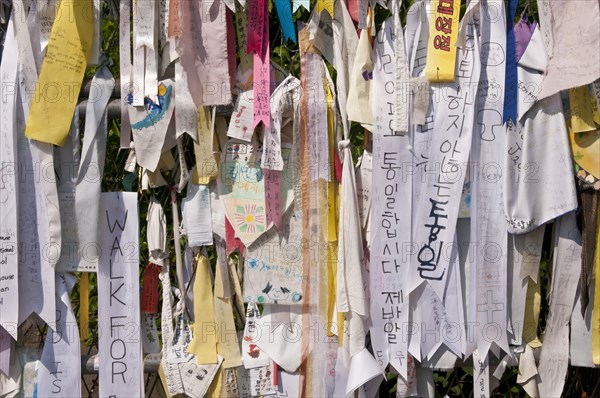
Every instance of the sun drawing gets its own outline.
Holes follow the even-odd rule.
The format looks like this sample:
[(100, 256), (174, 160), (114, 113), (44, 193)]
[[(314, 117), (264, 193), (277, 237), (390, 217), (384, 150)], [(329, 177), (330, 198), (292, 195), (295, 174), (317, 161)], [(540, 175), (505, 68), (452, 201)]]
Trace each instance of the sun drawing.
[(235, 214), (235, 221), (241, 232), (247, 233), (264, 232), (265, 227), (264, 223), (265, 223), (264, 207), (253, 204), (248, 204), (241, 206), (237, 206)]

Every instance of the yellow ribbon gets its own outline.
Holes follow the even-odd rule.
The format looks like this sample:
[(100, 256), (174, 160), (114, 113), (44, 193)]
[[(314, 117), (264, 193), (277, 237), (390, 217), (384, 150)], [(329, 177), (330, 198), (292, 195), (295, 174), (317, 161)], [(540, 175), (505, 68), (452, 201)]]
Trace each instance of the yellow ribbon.
[(456, 56), (456, 45), (458, 37), (458, 28), (460, 8), (460, 0), (433, 0), (431, 4), (431, 9), (433, 14), (430, 20), (430, 32), (428, 45), (426, 69), (426, 77), (431, 82), (450, 82), (454, 81)]
[(598, 112), (596, 101), (590, 94), (590, 86), (582, 86), (580, 87), (572, 88), (568, 90), (570, 109), (570, 118), (572, 130), (574, 133), (578, 133), (596, 130), (594, 119)]
[(217, 327), (217, 351), (219, 355), (223, 357), (224, 361), (222, 365), (222, 369), (228, 368), (237, 367), (242, 365), (240, 348), (238, 342), (234, 320), (232, 303), (230, 298), (224, 298), (223, 283), (220, 266), (216, 267), (214, 298), (213, 296), (215, 320)]
[(542, 344), (538, 337), (537, 332), (540, 311), (541, 301), (540, 286), (528, 276), (528, 284), (525, 307), (524, 327), (522, 337), (523, 337), (523, 341), (533, 348), (541, 347)]
[(198, 256), (196, 273), (194, 283), (194, 318), (193, 337), (188, 347), (187, 352), (196, 355), (198, 364), (213, 364), (217, 363), (217, 333), (215, 319), (209, 262), (205, 255)]
[(86, 341), (89, 337), (89, 276), (87, 272), (82, 272), (80, 280), (80, 290), (79, 294), (80, 298), (80, 306), (79, 310), (80, 322), (80, 328), (81, 340)]
[(317, 11), (319, 14), (324, 10), (326, 10), (332, 18), (333, 20), (334, 14), (334, 10), (335, 0), (318, 0), (317, 3)]
[(60, 146), (63, 145), (69, 133), (73, 115), (90, 51), (93, 38), (93, 21), (90, 17), (91, 0), (83, 1), (61, 0), (58, 6), (57, 15), (51, 31), (46, 54), (41, 69), (25, 130), (26, 137)]
[(167, 386), (166, 378), (162, 361), (161, 359), (159, 366), (159, 372), (158, 370), (159, 377), (163, 387), (164, 393), (165, 391), (166, 398), (172, 398), (172, 395), (171, 395)]
[(202, 184), (204, 185), (210, 183), (210, 181), (217, 177), (218, 173), (218, 165), (215, 156), (215, 146), (216, 144), (215, 135), (216, 115), (213, 110), (212, 116), (209, 107), (200, 107), (197, 111), (198, 143), (194, 142), (194, 150), (196, 161), (196, 166), (192, 175), (192, 182), (197, 185)]

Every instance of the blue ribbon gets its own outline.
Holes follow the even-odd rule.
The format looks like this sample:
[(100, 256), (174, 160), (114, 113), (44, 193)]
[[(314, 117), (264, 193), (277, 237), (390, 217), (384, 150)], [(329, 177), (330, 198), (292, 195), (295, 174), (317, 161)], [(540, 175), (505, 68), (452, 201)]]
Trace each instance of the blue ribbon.
[(283, 33), (284, 37), (286, 41), (291, 39), (294, 43), (297, 43), (297, 39), (295, 27), (292, 19), (292, 15), (291, 4), (290, 0), (275, 0), (275, 4), (278, 16)]
[(518, 87), (517, 64), (515, 50), (515, 41), (514, 22), (518, 1), (519, 0), (508, 0), (507, 19), (507, 39), (506, 43), (507, 47), (506, 53), (505, 78), (504, 106), (503, 113), (503, 124), (510, 118), (515, 125), (517, 121), (517, 105)]

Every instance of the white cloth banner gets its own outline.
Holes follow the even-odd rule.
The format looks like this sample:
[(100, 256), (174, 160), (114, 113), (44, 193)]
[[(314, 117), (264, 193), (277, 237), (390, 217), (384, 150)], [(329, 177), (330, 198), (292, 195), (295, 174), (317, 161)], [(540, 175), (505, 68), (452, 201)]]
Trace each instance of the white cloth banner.
[(81, 365), (80, 336), (76, 318), (71, 305), (70, 293), (77, 280), (73, 275), (66, 273), (58, 273), (56, 277), (56, 332), (50, 329), (47, 334), (41, 358), (41, 365), (38, 371), (38, 389), (44, 397), (56, 397), (71, 398), (81, 396)]
[(270, 99), (271, 119), (271, 124), (270, 128), (266, 129), (263, 140), (263, 149), (261, 162), (262, 168), (273, 170), (282, 171), (284, 167), (284, 161), (282, 156), (281, 139), (281, 132), (283, 125), (283, 113), (288, 113), (291, 109), (294, 115), (298, 106), (300, 98), (299, 93), (300, 81), (296, 78), (292, 76), (288, 76), (273, 92)]
[[(482, 4), (480, 21), (481, 39), (481, 62), (482, 68), (476, 106), (477, 115), (471, 156), (473, 162), (471, 212), (471, 240), (475, 245), (472, 253), (477, 276), (476, 315), (478, 337), (477, 342), (478, 355), (484, 360), (493, 342), (508, 353), (507, 318), (507, 232), (503, 204), (503, 164), (506, 129), (503, 125), (502, 118), (504, 95), (506, 32), (504, 4), (503, 0), (490, 0)], [(489, 331), (500, 331), (497, 335)]]
[(104, 397), (136, 397), (144, 395), (144, 387), (140, 376), (143, 363), (141, 352), (140, 319), (138, 218), (137, 193), (110, 192), (102, 193), (101, 200), (100, 232), (101, 236), (101, 252), (98, 269), (98, 284), (99, 358), (100, 362), (99, 379), (100, 395)]
[(101, 188), (107, 141), (107, 121), (106, 109), (116, 82), (115, 81), (106, 65), (97, 72), (92, 80), (92, 88), (86, 109), (85, 128), (81, 153), (81, 157), (75, 190), (75, 216), (77, 223), (77, 241), (74, 246), (78, 246), (77, 261), (73, 263), (61, 263), (59, 269), (65, 271), (78, 271), (93, 272), (97, 270), (100, 247), (99, 240), (100, 203)]
[[(544, 9), (550, 13), (550, 18), (546, 19), (544, 28), (548, 33), (547, 37), (551, 37), (552, 48), (547, 48), (549, 55), (548, 68), (540, 89), (539, 98), (542, 99), (558, 93), (562, 90), (589, 84), (600, 77), (600, 54), (598, 50), (598, 39), (600, 35), (600, 6), (597, 0), (579, 0), (562, 2), (548, 1), (542, 1)], [(542, 19), (546, 13), (540, 12)]]
[(558, 94), (536, 102), (536, 89), (542, 78), (546, 65), (543, 41), (536, 29), (518, 65), (518, 76), (520, 88), (518, 112), (520, 121), (516, 125), (508, 124), (504, 170), (504, 203), (509, 232), (519, 234), (529, 232), (549, 221), (576, 208), (577, 204), (572, 159), (561, 99)]
[(162, 286), (162, 298), (161, 323), (161, 331), (163, 340), (161, 362), (165, 376), (166, 385), (165, 388), (172, 396), (185, 393), (180, 372), (181, 364), (174, 363), (169, 361), (168, 357), (172, 350), (174, 334), (172, 305), (173, 297), (171, 290), (170, 275), (169, 270), (170, 266), (168, 261), (166, 261), (160, 272), (159, 276)]
[(406, 167), (411, 164), (412, 158), (409, 137), (397, 135), (394, 129), (395, 118), (394, 87), (396, 80), (394, 62), (394, 24), (392, 19), (387, 19), (376, 38), (373, 58), (374, 64), (372, 93), (374, 121), (373, 136), (373, 185), (370, 281), (371, 300), (370, 311), (372, 320), (371, 337), (375, 357), (383, 371), (389, 362), (405, 380), (407, 376), (407, 343), (403, 336), (403, 328), (408, 322), (408, 302), (405, 289), (406, 267), (409, 262), (404, 245), (410, 241), (411, 221), (411, 180), (407, 178)]
[(18, 214), (19, 209), (17, 167), (17, 128), (16, 111), (18, 94), (17, 89), (17, 77), (18, 53), (15, 38), (13, 24), (9, 22), (4, 45), (3, 60), (0, 66), (0, 86), (8, 90), (6, 95), (2, 96), (0, 106), (0, 166), (0, 307), (0, 324), (16, 341), (17, 333), (19, 290), (18, 281)]
[(19, 266), (19, 324), (23, 323), (33, 312), (37, 313), (51, 328), (54, 324), (55, 316), (55, 301), (54, 297), (55, 283), (55, 271), (50, 262), (54, 255), (52, 251), (53, 247), (50, 241), (46, 201), (42, 180), (50, 177), (54, 182), (54, 169), (51, 163), (42, 163), (42, 158), (47, 154), (42, 154), (34, 142), (28, 140), (22, 133), (25, 126), (25, 117), (22, 112), (17, 112), (17, 121), (19, 125), (18, 152), (18, 167), (21, 177), (18, 181), (18, 195), (19, 199), (18, 214), (18, 241), (24, 243), (19, 246), (18, 260)]
[(120, 83), (121, 113), (120, 146), (123, 149), (130, 149), (131, 129), (128, 110), (128, 102), (132, 89), (132, 77), (133, 67), (131, 57), (131, 48), (130, 44), (131, 40), (131, 0), (120, 0), (119, 13), (119, 51)]
[(437, 103), (435, 114), (435, 129), (444, 134), (432, 134), (428, 155), (422, 154), (425, 165), (424, 181), (420, 189), (421, 193), (420, 205), (414, 210), (414, 241), (417, 252), (413, 258), (409, 273), (409, 292), (424, 282), (429, 284), (441, 300), (444, 295), (448, 273), (451, 246), (453, 241), (470, 150), (474, 121), (474, 109), (480, 72), (479, 41), (473, 25), (470, 23), (461, 29), (467, 29), (465, 46), (457, 51), (457, 67), (455, 71), (455, 82), (450, 84), (432, 84), (434, 96)]
[(575, 297), (581, 270), (581, 235), (577, 226), (575, 212), (569, 212), (555, 222), (554, 251), (549, 307), (549, 314), (547, 319), (543, 345), (540, 356), (538, 370), (538, 385), (540, 397), (554, 397), (562, 394), (569, 363), (569, 323), (575, 302)]

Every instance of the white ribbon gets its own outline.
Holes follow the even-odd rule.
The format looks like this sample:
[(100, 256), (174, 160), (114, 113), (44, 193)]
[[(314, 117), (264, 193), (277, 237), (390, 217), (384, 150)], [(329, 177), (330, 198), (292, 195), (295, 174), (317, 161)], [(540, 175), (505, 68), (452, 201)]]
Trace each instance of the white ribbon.
[[(263, 168), (273, 170), (282, 171), (284, 167), (284, 161), (282, 156), (281, 141), (281, 131), (283, 124), (283, 114), (291, 110), (293, 115), (299, 104), (299, 93), (300, 81), (295, 77), (290, 75), (275, 89), (271, 95), (270, 110), (271, 108), (271, 127), (265, 130), (265, 134), (263, 140), (263, 149), (261, 163)], [(292, 123), (299, 124), (299, 120), (293, 121), (292, 119)]]
[(416, 252), (409, 273), (409, 291), (413, 290), (422, 283), (428, 283), (440, 298), (443, 297), (450, 265), (448, 253), (450, 246), (453, 242), (456, 224), (471, 143), (471, 137), (473, 129), (474, 103), (478, 84), (480, 67), (478, 38), (471, 23), (467, 24), (467, 46), (456, 53), (458, 66), (455, 71), (455, 84), (432, 84), (434, 95), (438, 101), (435, 113), (435, 131), (443, 131), (443, 134), (432, 134), (428, 155), (420, 154), (423, 158), (414, 161), (425, 169), (421, 191), (420, 205), (414, 210), (414, 240)]
[(132, 75), (133, 67), (131, 59), (131, 48), (130, 44), (131, 40), (130, 20), (131, 16), (131, 0), (120, 0), (119, 15), (119, 54), (120, 76), (121, 119), (120, 140), (120, 148), (129, 150), (131, 138), (131, 127), (129, 118), (128, 107), (129, 96), (132, 91)]
[(493, 342), (508, 353), (507, 316), (508, 311), (507, 290), (507, 230), (505, 226), (503, 206), (503, 164), (506, 130), (502, 121), (502, 113), (504, 101), (504, 93), (506, 38), (504, 2), (500, 0), (488, 0), (481, 9), (480, 27), (481, 33), (481, 75), (476, 107), (475, 131), (473, 136), (472, 159), (474, 163), (472, 176), (471, 229), (471, 241), (475, 243), (473, 253), (473, 265), (476, 269), (476, 316), (478, 336), (477, 343), (478, 355), (484, 360)]
[(69, 265), (66, 269), (81, 271), (95, 271), (98, 265), (99, 249), (99, 239), (100, 205), (101, 185), (104, 166), (107, 141), (107, 121), (106, 108), (115, 84), (115, 81), (108, 68), (104, 66), (97, 72), (92, 80), (92, 88), (86, 109), (85, 127), (78, 176), (75, 191), (75, 211), (77, 223), (77, 237), (79, 246), (78, 253), (79, 261), (75, 268)]
[(570, 212), (558, 219), (555, 224), (554, 251), (550, 297), (550, 307), (538, 369), (538, 383), (540, 397), (560, 396), (564, 386), (569, 363), (569, 322), (573, 308), (581, 269), (581, 235), (578, 229), (574, 212)]
[(370, 310), (372, 321), (371, 333), (374, 353), (382, 370), (390, 363), (406, 381), (407, 375), (407, 343), (403, 337), (403, 328), (408, 322), (408, 302), (405, 281), (407, 259), (402, 257), (405, 252), (405, 243), (410, 242), (411, 220), (411, 180), (407, 181), (405, 167), (411, 163), (410, 142), (408, 135), (403, 136), (397, 135), (394, 129), (395, 112), (396, 108), (394, 87), (396, 80), (394, 64), (394, 24), (391, 18), (384, 22), (382, 30), (378, 32), (373, 56), (374, 64), (372, 93), (374, 122), (373, 135), (373, 186), (371, 252), (370, 289), (372, 293)]
[(165, 266), (164, 264), (159, 275), (162, 285), (162, 294), (161, 331), (163, 340), (162, 349), (162, 357), (161, 362), (162, 364), (168, 391), (172, 396), (184, 393), (180, 372), (180, 364), (173, 363), (168, 360), (168, 355), (171, 351), (174, 336), (172, 304), (173, 300), (171, 289), (169, 270), (169, 262), (165, 260)]
[(0, 86), (12, 91), (2, 97), (0, 107), (0, 140), (2, 144), (0, 151), (0, 245), (2, 251), (0, 255), (0, 328), (4, 328), (16, 341), (17, 331), (19, 293), (18, 284), (18, 217), (19, 211), (17, 153), (17, 122), (16, 118), (18, 90), (17, 78), (18, 56), (17, 45), (15, 39), (13, 24), (9, 21), (4, 45), (3, 60), (0, 66)]
[(392, 6), (394, 22), (394, 33), (396, 78), (395, 83), (395, 107), (395, 130), (401, 134), (408, 134), (408, 125), (409, 103), (408, 95), (409, 89), (408, 84), (409, 80), (408, 63), (406, 53), (404, 34), (400, 19), (400, 0), (393, 0)]
[(140, 375), (143, 367), (140, 328), (139, 263), (138, 214), (137, 193), (110, 192), (101, 194), (101, 255), (98, 268), (98, 327), (102, 332), (99, 337), (99, 358), (101, 365), (99, 371), (99, 387), (101, 396), (128, 397), (144, 396), (144, 387)]
[(58, 273), (56, 280), (56, 332), (51, 329), (47, 333), (41, 359), (41, 366), (38, 371), (38, 389), (44, 396), (69, 398), (81, 396), (81, 360), (79, 331), (77, 325), (77, 321), (71, 305), (70, 293), (77, 280), (73, 275), (66, 273)]

